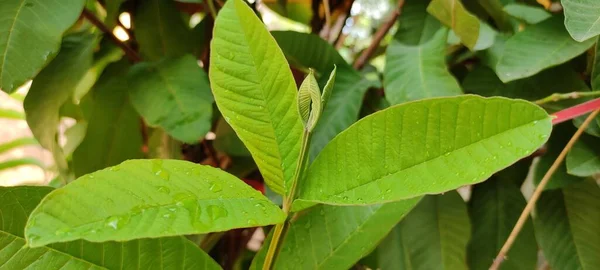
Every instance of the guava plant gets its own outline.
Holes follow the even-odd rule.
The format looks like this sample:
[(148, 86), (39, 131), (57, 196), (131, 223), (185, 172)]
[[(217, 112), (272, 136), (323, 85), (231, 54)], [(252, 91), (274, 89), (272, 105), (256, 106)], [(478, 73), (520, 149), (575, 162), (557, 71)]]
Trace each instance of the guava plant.
[[(367, 1), (258, 1), (250, 5), (242, 0), (215, 1), (125, 0), (47, 2), (40, 0), (10, 0), (0, 3), (0, 87), (9, 94), (28, 80), (34, 79), (24, 101), (25, 117), (38, 143), (52, 153), (58, 176), (47, 186), (0, 187), (0, 269), (348, 269), (354, 267), (380, 269), (535, 269), (540, 246), (546, 263), (554, 269), (593, 269), (600, 266), (600, 188), (591, 178), (600, 172), (598, 140), (600, 100), (590, 100), (599, 84), (594, 44), (600, 28), (590, 17), (598, 19), (600, 6), (589, 0), (540, 1), (549, 11), (534, 3), (507, 1), (389, 1), (395, 8), (351, 66), (329, 42), (344, 43), (331, 37), (335, 20), (345, 22), (353, 4), (368, 8)], [(300, 24), (309, 24), (318, 35), (289, 31), (269, 31), (256, 13), (260, 4)], [(245, 246), (258, 227), (266, 234), (259, 249), (250, 250)], [(65, 133), (59, 130), (59, 121), (66, 116), (76, 121)], [(525, 179), (535, 190), (527, 202), (520, 189)], [(200, 14), (205, 17), (192, 28), (184, 22)], [(129, 34), (125, 42), (111, 32), (115, 27)], [(131, 17), (131, 27), (116, 18), (124, 11)], [(385, 60), (385, 67), (377, 67), (377, 58)], [(533, 224), (529, 215), (537, 201)]]

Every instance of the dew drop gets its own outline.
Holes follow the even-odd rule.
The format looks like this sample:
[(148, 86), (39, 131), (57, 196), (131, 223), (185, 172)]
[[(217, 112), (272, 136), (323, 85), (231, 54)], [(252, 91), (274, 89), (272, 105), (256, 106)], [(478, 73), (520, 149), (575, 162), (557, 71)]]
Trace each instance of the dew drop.
[(179, 200), (176, 204), (176, 206), (180, 207), (184, 206), (184, 203), (180, 201)]
[(218, 192), (222, 191), (222, 188), (220, 184), (215, 182), (213, 183), (212, 183), (209, 189), (209, 190), (214, 192)]
[(115, 216), (112, 216), (106, 219), (105, 225), (108, 227), (110, 227), (116, 230), (119, 226), (119, 218)]
[(163, 218), (168, 219), (171, 217), (171, 214), (165, 214), (164, 213)]
[(209, 215), (212, 220), (217, 220), (224, 217), (228, 216), (228, 211), (224, 208), (222, 206), (216, 205), (211, 205), (207, 207), (207, 210)]
[(56, 236), (62, 236), (70, 234), (70, 232), (71, 232), (69, 228), (64, 228), (57, 230), (55, 233)]
[(164, 186), (159, 186), (157, 190), (162, 193), (167, 194), (171, 193), (170, 192), (170, 189), (168, 187)]
[(258, 224), (256, 220), (252, 219), (248, 219), (247, 222), (248, 225), (252, 226), (256, 226)]

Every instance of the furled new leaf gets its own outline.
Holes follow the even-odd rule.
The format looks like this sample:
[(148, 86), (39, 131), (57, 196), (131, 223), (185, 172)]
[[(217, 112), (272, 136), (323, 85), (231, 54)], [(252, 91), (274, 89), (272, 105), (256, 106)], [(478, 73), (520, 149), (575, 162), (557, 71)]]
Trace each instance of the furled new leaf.
[(570, 35), (576, 40), (580, 42), (596, 36), (600, 33), (600, 2), (593, 0), (560, 0), (564, 9), (565, 18), (564, 23)]
[(406, 45), (397, 40), (393, 40), (386, 52), (386, 64), (384, 72), (384, 86), (387, 100), (392, 104), (399, 104), (405, 102), (431, 97), (447, 96), (458, 95), (462, 93), (461, 89), (457, 81), (448, 70), (445, 63), (446, 40), (448, 31), (446, 28), (440, 28), (433, 37), (426, 42), (418, 45)]
[[(395, 201), (428, 194), (442, 193), (464, 185), (478, 183), (488, 178), (494, 173), (508, 166), (533, 152), (545, 142), (551, 130), (551, 119), (543, 109), (526, 101), (501, 98), (483, 98), (476, 96), (462, 96), (458, 97), (430, 99), (397, 105), (365, 117), (333, 139), (314, 161), (308, 170), (299, 194), (299, 200), (339, 205), (368, 204)], [(301, 202), (293, 208), (299, 211)]]
[[(517, 170), (516, 166), (512, 166), (492, 177), (492, 179), (474, 186), (469, 204), (469, 212), (473, 227), (472, 235), (468, 250), (468, 263), (471, 270), (485, 270), (489, 268), (492, 262), (502, 247), (525, 206), (526, 202), (514, 178), (526, 179), (527, 173), (527, 168), (516, 175), (510, 171)], [(530, 219), (528, 219), (507, 255), (507, 259), (501, 264), (501, 269), (512, 270), (532, 270), (536, 268), (537, 254), (537, 244), (534, 236), (533, 225)]]
[(141, 57), (147, 61), (156, 61), (166, 57), (179, 57), (193, 52), (195, 46), (200, 46), (193, 43), (194, 39), (191, 34), (190, 30), (185, 23), (175, 5), (175, 2), (171, 0), (146, 0), (140, 2), (140, 6), (136, 9), (136, 13), (133, 17), (136, 39), (139, 44)]
[(219, 265), (193, 243), (182, 237), (174, 237), (155, 239), (147, 239), (131, 241), (121, 243), (117, 242), (93, 243), (80, 240), (66, 243), (54, 244), (45, 247), (33, 248), (27, 247), (23, 235), (25, 224), (30, 213), (45, 195), (53, 189), (48, 187), (0, 187), (0, 220), (4, 220), (0, 225), (0, 266), (1, 270), (22, 269), (57, 269), (61, 268), (74, 269), (160, 269), (167, 265), (171, 269), (220, 269)]
[(600, 148), (599, 139), (590, 135), (582, 134), (582, 136), (575, 144), (567, 156), (566, 162), (567, 172), (570, 174), (582, 177), (588, 177), (600, 173)]
[(314, 71), (311, 69), (300, 86), (298, 92), (297, 100), (298, 104), (298, 111), (302, 121), (305, 129), (309, 131), (312, 131), (320, 117), (322, 110), (322, 99), (320, 90), (316, 79), (314, 75)]
[(592, 181), (584, 181), (560, 190), (544, 191), (536, 205), (536, 214), (534, 220), (535, 232), (540, 246), (547, 261), (552, 269), (580, 269), (585, 270), (597, 268), (600, 262), (600, 221), (600, 187)]
[(379, 268), (383, 270), (402, 269), (426, 270), (433, 269), (468, 269), (466, 263), (466, 249), (470, 236), (471, 226), (465, 203), (457, 192), (453, 191), (443, 195), (425, 196), (421, 201), (392, 231), (382, 242), (377, 250)]
[(441, 22), (452, 29), (461, 40), (462, 43), (470, 49), (474, 50), (478, 40), (480, 31), (480, 24), (479, 19), (468, 11), (463, 5), (460, 0), (432, 0), (427, 9), (427, 11)]
[(125, 74), (129, 65), (123, 60), (110, 66), (109, 66), (92, 90), (91, 95), (93, 100), (90, 119), (88, 121), (87, 131), (82, 142), (73, 154), (73, 168), (76, 177), (115, 165), (129, 159), (142, 158), (142, 137), (140, 131), (140, 123), (139, 116), (133, 108), (129, 100), (127, 83)]
[(52, 243), (81, 239), (97, 242), (117, 240), (121, 241), (142, 238), (153, 238), (176, 235), (223, 231), (235, 228), (267, 225), (282, 222), (285, 218), (285, 214), (257, 191), (245, 184), (234, 176), (213, 167), (197, 165), (186, 161), (170, 160), (131, 160), (116, 166), (84, 176), (68, 185), (49, 194), (33, 212), (29, 220), (25, 233), (29, 245), (34, 247)]
[(59, 50), (63, 33), (78, 19), (85, 2), (84, 0), (46, 1), (48, 0), (10, 0), (0, 2), (0, 89), (8, 93), (12, 92), (18, 87), (34, 77), (47, 63), (51, 61)]
[[(301, 215), (291, 224), (276, 261), (273, 269), (348, 269), (361, 258), (369, 253), (408, 212), (418, 203), (420, 198), (414, 198), (407, 200), (386, 204), (366, 206), (347, 206), (341, 207), (337, 206), (321, 205), (314, 207)], [(266, 253), (266, 248), (263, 248), (255, 258), (251, 269), (261, 269)], [(268, 247), (270, 239), (262, 245)]]
[(213, 98), (211, 94), (208, 79), (205, 73), (198, 65), (195, 59), (190, 54), (183, 57), (162, 60), (152, 63), (141, 63), (133, 67), (127, 77), (128, 85), (132, 104), (150, 126), (158, 126), (162, 128), (170, 135), (179, 140), (189, 143), (195, 143), (202, 139), (210, 129), (211, 123)]
[(561, 64), (579, 55), (592, 46), (595, 40), (591, 39), (581, 42), (574, 41), (564, 27), (562, 16), (556, 16), (539, 23), (531, 26), (513, 36), (506, 41), (502, 55), (499, 60), (496, 67), (496, 72), (498, 76), (503, 82), (507, 82), (528, 77), (534, 75), (547, 68)]
[(276, 192), (282, 194), (288, 189), (296, 165), (300, 147), (300, 139), (302, 132), (302, 125), (297, 107), (295, 82), (283, 54), (272, 37), (251, 9), (241, 0), (228, 1), (220, 11), (215, 23), (214, 36), (211, 45), (210, 81), (217, 105), (226, 120), (233, 128), (252, 154), (267, 184)]

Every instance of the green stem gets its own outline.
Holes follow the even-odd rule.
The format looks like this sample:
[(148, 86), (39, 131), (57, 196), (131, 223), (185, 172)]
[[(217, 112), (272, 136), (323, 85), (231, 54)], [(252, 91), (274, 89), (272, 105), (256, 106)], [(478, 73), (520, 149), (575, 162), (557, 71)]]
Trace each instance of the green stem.
[(587, 92), (581, 92), (559, 93), (555, 93), (551, 95), (541, 99), (534, 101), (535, 104), (540, 105), (552, 102), (555, 102), (567, 99), (576, 99), (586, 97), (596, 96), (600, 96), (600, 91), (589, 91)]
[[(307, 155), (311, 134), (307, 129), (304, 129), (299, 157), (292, 181), (292, 185), (288, 194), (288, 196), (284, 196), (283, 209), (284, 213), (288, 214), (292, 203), (295, 197), (299, 180), (302, 179), (302, 175), (307, 161), (308, 155)], [(263, 266), (263, 270), (270, 270), (274, 261), (275, 261), (279, 247), (282, 242), (282, 236), (284, 236), (289, 223), (287, 220), (282, 223), (275, 225), (273, 236), (268, 249)]]
[(214, 3), (213, 1), (215, 0), (207, 0), (207, 2), (211, 16), (214, 18), (212, 19), (216, 19), (217, 15), (216, 9), (215, 8)]

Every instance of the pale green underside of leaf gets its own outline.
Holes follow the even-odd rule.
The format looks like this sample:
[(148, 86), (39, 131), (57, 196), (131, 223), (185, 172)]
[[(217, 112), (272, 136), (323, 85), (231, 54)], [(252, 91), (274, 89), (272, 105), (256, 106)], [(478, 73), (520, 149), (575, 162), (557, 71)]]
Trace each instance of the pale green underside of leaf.
[[(24, 106), (27, 122), (33, 134), (42, 146), (60, 157), (62, 151), (58, 144), (57, 135), (59, 120), (59, 110), (71, 97), (80, 81), (91, 66), (96, 37), (89, 34), (67, 36), (63, 42), (61, 50), (57, 57), (36, 76), (24, 101)], [(55, 162), (62, 162), (58, 160)]]
[(193, 46), (198, 46), (198, 44), (194, 44), (194, 39), (189, 29), (183, 20), (181, 15), (174, 2), (170, 0), (143, 0), (136, 9), (136, 13), (133, 17), (133, 25), (135, 25), (135, 36), (140, 48), (140, 53), (145, 61), (156, 61), (166, 57), (177, 57), (182, 56), (193, 51)]
[(415, 270), (448, 269), (456, 270), (463, 269), (468, 269), (466, 263), (466, 249), (470, 236), (471, 227), (465, 203), (457, 192), (452, 191), (443, 195), (427, 196), (396, 226), (378, 248), (378, 258), (379, 266), (382, 270), (411, 269)]
[(127, 83), (125, 74), (129, 65), (124, 60), (108, 67), (90, 93), (93, 100), (91, 104), (91, 115), (88, 121), (87, 132), (81, 143), (73, 153), (73, 170), (76, 177), (118, 164), (128, 159), (142, 158), (142, 137), (140, 131), (140, 123), (139, 116), (133, 108), (129, 100)]
[[(525, 206), (526, 202), (512, 174), (507, 177), (495, 176), (487, 181), (474, 186), (469, 203), (469, 212), (473, 228), (471, 240), (468, 249), (468, 263), (471, 270), (487, 270), (503, 245)], [(501, 264), (501, 269), (510, 270), (532, 270), (536, 268), (537, 256), (537, 244), (534, 236), (533, 225), (529, 217), (507, 255), (507, 259)], [(525, 179), (527, 171), (525, 169), (519, 178)], [(505, 170), (514, 170), (513, 165)]]
[(564, 23), (570, 35), (576, 40), (580, 42), (596, 36), (600, 33), (600, 2), (593, 0), (561, 0), (561, 3), (564, 9), (565, 18)]
[(512, 3), (504, 6), (504, 11), (511, 16), (524, 21), (529, 24), (535, 24), (540, 22), (551, 17), (551, 14), (541, 7), (537, 7), (524, 4), (516, 3)]
[[(458, 187), (483, 181), (495, 173), (534, 151), (545, 142), (552, 128), (550, 118), (543, 109), (525, 101), (502, 98), (483, 98), (476, 96), (461, 96), (459, 97), (430, 99), (402, 104), (375, 113), (362, 119), (333, 139), (315, 160), (308, 170), (299, 194), (299, 200), (339, 205), (368, 204), (395, 201), (427, 194), (441, 193)], [(302, 208), (296, 205), (295, 210)]]
[(59, 50), (62, 36), (65, 31), (78, 19), (85, 1), (81, 0), (9, 0), (0, 2), (0, 88), (6, 92), (11, 93), (28, 80), (33, 78), (47, 63), (51, 61)]
[(23, 237), (23, 229), (30, 213), (45, 195), (53, 189), (46, 187), (0, 187), (0, 218), (3, 222), (0, 226), (0, 270), (27, 269), (161, 269), (166, 268), (171, 269), (220, 269), (218, 264), (191, 242), (182, 237), (173, 237), (157, 239), (147, 239), (124, 242), (91, 243), (80, 240), (66, 243), (54, 244), (46, 247), (28, 248)]
[(589, 135), (583, 134), (581, 138), (577, 141), (573, 147), (569, 152), (566, 160), (567, 172), (570, 174), (582, 177), (588, 177), (600, 173), (600, 139)]
[(507, 82), (528, 77), (534, 75), (547, 68), (561, 64), (579, 55), (592, 46), (595, 40), (591, 39), (583, 42), (578, 42), (572, 39), (568, 33), (564, 28), (562, 16), (556, 16), (539, 23), (528, 27), (524, 30), (514, 35), (506, 41), (502, 55), (497, 63), (496, 70), (498, 76), (503, 82)]
[(445, 63), (446, 39), (448, 30), (441, 27), (431, 39), (420, 45), (406, 45), (397, 40), (392, 41), (386, 52), (386, 64), (384, 72), (384, 86), (387, 100), (392, 104), (399, 104), (404, 102), (433, 97), (458, 95), (462, 93), (459, 84), (448, 70)]
[(586, 270), (596, 269), (600, 263), (600, 219), (600, 187), (592, 181), (585, 181), (560, 190), (545, 191), (536, 205), (536, 215), (534, 220), (535, 230), (539, 245), (552, 269), (579, 269)]
[(26, 234), (29, 245), (34, 247), (52, 243), (82, 239), (94, 242), (131, 240), (141, 238), (154, 238), (167, 236), (224, 231), (236, 228), (260, 226), (282, 222), (285, 218), (285, 214), (257, 191), (233, 176), (216, 168), (194, 164), (186, 161), (170, 160), (131, 160), (116, 166), (84, 176), (63, 188), (55, 190), (47, 196), (31, 215)]
[(427, 11), (445, 25), (453, 29), (457, 36), (460, 37), (462, 43), (470, 49), (474, 50), (478, 40), (480, 31), (479, 32), (480, 24), (479, 19), (468, 11), (459, 0), (432, 0), (427, 9)]
[(221, 113), (250, 151), (268, 185), (277, 193), (283, 194), (289, 186), (298, 159), (302, 130), (302, 125), (297, 109), (295, 82), (283, 54), (274, 39), (249, 7), (241, 0), (228, 1), (220, 11), (215, 24), (214, 37), (211, 43), (211, 67), (209, 76), (214, 96)]
[(183, 57), (166, 59), (153, 63), (141, 63), (133, 67), (128, 74), (127, 79), (131, 101), (135, 108), (150, 126), (158, 126), (162, 128), (171, 136), (181, 141), (194, 144), (201, 140), (211, 128), (212, 106), (213, 100), (207, 75), (198, 65), (196, 59), (189, 54)]
[[(281, 249), (273, 269), (348, 269), (361, 258), (369, 253), (408, 212), (419, 202), (420, 198), (414, 198), (408, 200), (386, 204), (366, 206), (347, 206), (343, 207), (323, 205), (316, 206), (299, 216), (292, 224), (282, 245)], [(270, 239), (267, 240), (254, 260), (251, 269), (261, 269)]]

